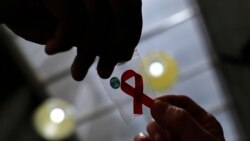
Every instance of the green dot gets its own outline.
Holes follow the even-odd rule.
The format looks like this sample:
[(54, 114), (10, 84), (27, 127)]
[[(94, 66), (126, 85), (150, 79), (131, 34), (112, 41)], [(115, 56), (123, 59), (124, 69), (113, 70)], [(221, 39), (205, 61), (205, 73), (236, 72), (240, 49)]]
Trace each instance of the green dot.
[(118, 78), (116, 77), (112, 77), (110, 80), (110, 84), (112, 88), (117, 89), (120, 87), (120, 82)]

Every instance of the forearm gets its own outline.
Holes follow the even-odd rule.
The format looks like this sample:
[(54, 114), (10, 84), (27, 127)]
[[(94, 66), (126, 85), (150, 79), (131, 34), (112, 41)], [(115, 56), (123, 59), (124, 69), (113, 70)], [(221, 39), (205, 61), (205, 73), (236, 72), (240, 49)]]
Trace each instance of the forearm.
[(0, 20), (4, 22), (5, 21), (6, 21), (15, 15), (16, 11), (18, 11), (17, 8), (19, 9), (22, 5), (20, 1), (21, 1), (23, 0), (16, 1), (18, 0), (0, 0)]
[(42, 0), (0, 0), (0, 23), (1, 21), (5, 22), (8, 21), (12, 19), (15, 19), (20, 17), (22, 13), (34, 13), (32, 12), (36, 9), (40, 9), (44, 6), (42, 2)]

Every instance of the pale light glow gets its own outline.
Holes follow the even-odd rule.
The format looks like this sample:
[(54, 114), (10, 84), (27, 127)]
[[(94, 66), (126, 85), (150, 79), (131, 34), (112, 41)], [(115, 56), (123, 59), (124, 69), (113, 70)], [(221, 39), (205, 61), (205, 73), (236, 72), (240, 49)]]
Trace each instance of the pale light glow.
[(54, 108), (50, 113), (50, 118), (52, 122), (57, 123), (61, 123), (65, 118), (65, 112), (60, 108)]
[(162, 63), (158, 62), (154, 62), (150, 64), (149, 68), (149, 72), (152, 76), (156, 77), (160, 77), (163, 73), (164, 71), (164, 67)]

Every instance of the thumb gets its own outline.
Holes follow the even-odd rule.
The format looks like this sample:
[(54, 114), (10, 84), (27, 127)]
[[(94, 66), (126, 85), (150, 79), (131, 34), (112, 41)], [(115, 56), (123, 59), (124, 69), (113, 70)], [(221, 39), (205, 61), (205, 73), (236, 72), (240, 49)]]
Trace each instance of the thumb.
[(151, 110), (151, 113), (156, 122), (163, 128), (172, 132), (179, 138), (184, 141), (198, 141), (206, 139), (213, 141), (209, 139), (209, 134), (201, 126), (186, 110), (175, 106), (163, 101), (156, 100)]

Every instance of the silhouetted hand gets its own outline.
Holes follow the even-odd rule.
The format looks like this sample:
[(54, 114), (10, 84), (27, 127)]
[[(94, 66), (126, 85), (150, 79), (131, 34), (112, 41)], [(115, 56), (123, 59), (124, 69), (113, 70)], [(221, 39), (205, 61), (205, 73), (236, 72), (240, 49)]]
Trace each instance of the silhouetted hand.
[(151, 110), (151, 113), (154, 119), (149, 123), (147, 127), (148, 135), (141, 133), (135, 137), (135, 141), (225, 141), (221, 125), (214, 117), (203, 109), (188, 97), (184, 96), (167, 95), (162, 97), (157, 98), (153, 107)]
[(77, 55), (72, 65), (72, 75), (75, 80), (82, 80), (85, 76), (89, 68), (93, 62), (97, 55), (100, 57), (97, 67), (98, 73), (101, 77), (106, 78), (110, 76), (115, 65), (119, 62), (127, 61), (131, 59), (134, 49), (138, 43), (140, 38), (142, 26), (141, 4), (141, 0), (4, 0), (0, 2), (0, 21), (6, 24), (13, 32), (27, 40), (37, 43), (46, 45), (45, 51), (49, 54), (53, 54), (71, 49), (73, 46), (77, 46)]

